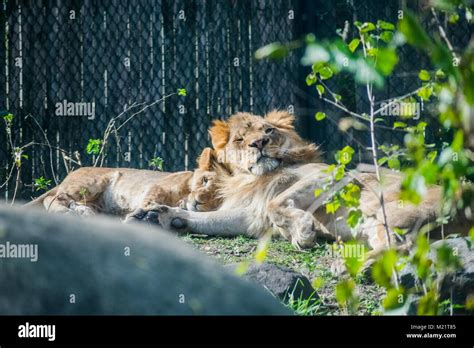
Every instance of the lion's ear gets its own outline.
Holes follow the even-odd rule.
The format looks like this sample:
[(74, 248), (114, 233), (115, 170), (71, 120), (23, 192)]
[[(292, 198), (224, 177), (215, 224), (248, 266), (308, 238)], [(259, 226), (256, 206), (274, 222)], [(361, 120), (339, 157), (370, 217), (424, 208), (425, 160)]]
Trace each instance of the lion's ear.
[(294, 129), (294, 125), (295, 117), (288, 112), (289, 111), (279, 110), (274, 110), (266, 114), (265, 119), (269, 122), (276, 126), (276, 127), (288, 129)]
[(227, 122), (220, 120), (215, 120), (212, 127), (208, 130), (211, 137), (212, 144), (215, 150), (220, 150), (224, 148), (227, 144), (229, 140), (230, 134), (230, 128)]
[(198, 168), (205, 171), (211, 171), (213, 167), (213, 165), (216, 161), (216, 157), (215, 157), (213, 149), (206, 147), (202, 152), (198, 159)]

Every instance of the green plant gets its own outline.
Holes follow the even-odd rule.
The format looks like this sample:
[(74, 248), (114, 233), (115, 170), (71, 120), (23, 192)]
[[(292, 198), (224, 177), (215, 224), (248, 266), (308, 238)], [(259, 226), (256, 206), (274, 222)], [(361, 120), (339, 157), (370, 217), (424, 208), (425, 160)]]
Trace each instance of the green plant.
[(287, 307), (294, 311), (296, 315), (304, 316), (323, 315), (327, 314), (327, 309), (324, 308), (321, 303), (321, 300), (315, 298), (317, 292), (313, 292), (309, 298), (303, 299), (301, 294), (299, 297), (295, 298), (292, 294), (290, 295), (287, 303)]
[[(377, 180), (381, 181), (380, 166), (386, 165), (391, 169), (403, 171), (404, 175), (402, 186), (401, 199), (416, 204), (420, 202), (428, 185), (441, 184), (443, 188), (443, 205), (438, 224), (446, 224), (453, 215), (465, 214), (469, 218), (469, 211), (474, 195), (474, 188), (469, 179), (474, 178), (474, 134), (472, 130), (474, 122), (474, 48), (473, 43), (462, 52), (455, 51), (441, 23), (440, 15), (446, 16), (450, 25), (455, 25), (462, 14), (470, 24), (473, 11), (466, 1), (434, 1), (434, 7), (430, 9), (434, 21), (438, 26), (439, 35), (433, 38), (423, 29), (415, 15), (404, 9), (397, 25), (379, 20), (375, 22), (354, 22), (356, 36), (349, 40), (345, 37), (318, 42), (313, 35), (308, 35), (304, 41), (297, 41), (287, 44), (275, 43), (264, 47), (257, 51), (256, 58), (279, 58), (285, 56), (292, 48), (306, 46), (302, 64), (312, 67), (305, 81), (308, 86), (315, 86), (315, 91), (321, 100), (337, 108), (353, 119), (339, 128), (346, 130), (352, 127), (370, 132), (370, 147)], [(383, 190), (379, 195), (387, 240), (387, 251), (380, 256), (372, 268), (373, 279), (388, 291), (383, 303), (386, 311), (407, 307), (408, 300), (417, 289), (405, 289), (399, 285), (397, 272), (408, 263), (414, 266), (422, 283), (423, 293), (418, 303), (418, 314), (438, 314), (440, 310), (438, 290), (440, 280), (459, 269), (459, 261), (448, 247), (442, 247), (437, 252), (436, 261), (429, 256), (430, 245), (425, 235), (430, 226), (419, 229), (413, 256), (405, 257), (390, 245), (390, 233), (402, 236), (408, 231), (398, 229), (391, 232), (386, 222)], [(392, 73), (398, 61), (397, 49), (406, 44), (413, 46), (429, 56), (435, 69), (431, 70), (421, 67), (418, 76), (421, 86), (376, 108), (374, 89), (383, 87), (385, 78)], [(344, 97), (331, 91), (326, 82), (342, 72), (350, 73), (356, 82), (365, 86), (369, 108), (366, 113), (356, 113), (345, 106)], [(425, 132), (428, 122), (420, 121), (420, 113), (417, 107), (420, 102), (432, 103), (439, 112), (437, 119), (445, 135), (453, 134), (452, 140), (444, 143), (441, 150), (435, 148), (436, 144), (426, 144)], [(345, 189), (332, 196), (325, 204), (327, 214), (333, 214), (343, 205), (349, 206), (352, 211), (346, 222), (352, 227), (361, 222), (358, 207), (357, 190), (348, 184)], [(405, 133), (404, 144), (377, 144), (377, 128), (386, 121), (382, 116), (393, 106), (404, 106), (396, 110), (400, 119), (393, 123), (393, 129)], [(352, 279), (361, 266), (356, 262), (344, 260), (351, 277), (340, 282), (335, 289), (339, 304), (350, 311), (356, 305), (355, 286)], [(342, 180), (346, 174), (346, 166), (350, 161), (353, 150), (347, 147), (336, 154), (336, 164), (329, 167), (328, 185), (317, 189), (314, 193), (316, 198), (327, 190), (334, 182)], [(317, 121), (322, 122), (330, 116), (319, 110), (314, 116)], [(384, 154), (379, 159), (379, 150)]]
[(154, 169), (154, 170), (158, 170), (162, 171), (163, 169), (164, 160), (160, 157), (154, 157), (149, 161), (148, 165)]
[(89, 139), (86, 149), (87, 154), (94, 155), (98, 155), (100, 152), (102, 143), (103, 143), (101, 139)]
[(51, 180), (47, 180), (42, 176), (38, 178), (35, 178), (34, 181), (34, 186), (37, 192), (38, 191), (43, 190), (47, 190), (50, 185), (51, 187)]
[(86, 200), (88, 193), (89, 195), (89, 191), (86, 189), (88, 188), (82, 187), (79, 192), (80, 195), (82, 199), (82, 202), (85, 204), (87, 204), (87, 198)]

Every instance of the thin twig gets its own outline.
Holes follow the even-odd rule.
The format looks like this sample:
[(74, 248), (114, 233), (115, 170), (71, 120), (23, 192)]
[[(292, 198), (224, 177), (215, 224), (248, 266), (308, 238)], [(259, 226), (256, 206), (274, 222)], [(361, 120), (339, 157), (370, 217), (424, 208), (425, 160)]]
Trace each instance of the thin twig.
[(431, 11), (436, 22), (437, 23), (439, 32), (441, 37), (445, 42), (454, 58), (458, 59), (458, 57), (455, 51), (453, 46), (450, 41), (442, 25), (434, 8), (432, 7), (431, 6)]
[[(367, 79), (366, 84), (366, 90), (370, 108), (370, 129), (371, 147), (376, 176), (378, 182), (380, 187), (379, 200), (381, 205), (382, 215), (382, 221), (383, 223), (387, 241), (387, 247), (390, 248), (391, 247), (390, 236), (390, 232), (387, 221), (384, 198), (383, 190), (381, 184), (381, 177), (378, 163), (375, 132), (375, 112), (374, 108), (375, 102), (375, 97), (373, 93), (373, 86)], [(393, 272), (393, 278), (397, 289), (399, 288), (399, 284), (397, 272), (394, 267)], [(361, 40), (364, 56), (367, 59), (367, 51), (365, 45), (364, 37), (361, 35)], [(378, 46), (378, 39), (377, 44)]]
[(32, 118), (35, 123), (42, 133), (48, 147), (49, 147), (50, 161), (50, 167), (53, 178), (54, 181), (57, 186), (58, 184), (58, 180), (54, 170), (52, 148), (48, 138), (45, 132), (35, 117), (30, 114), (29, 114), (25, 117), (25, 121), (28, 117)]

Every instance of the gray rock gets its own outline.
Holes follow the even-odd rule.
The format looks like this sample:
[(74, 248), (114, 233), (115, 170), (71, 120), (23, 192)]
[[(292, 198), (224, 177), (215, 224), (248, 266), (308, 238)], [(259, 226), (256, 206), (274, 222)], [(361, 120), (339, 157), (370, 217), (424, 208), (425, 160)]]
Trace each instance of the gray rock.
[[(468, 238), (457, 237), (459, 238), (450, 238), (440, 241), (434, 242), (431, 246), (429, 257), (434, 261), (436, 260), (436, 250), (445, 243), (449, 246), (458, 257), (463, 267), (453, 275), (448, 275), (443, 278), (440, 284), (439, 293), (441, 301), (449, 299), (454, 304), (464, 305), (469, 294), (474, 295), (474, 248), (470, 246), (470, 242)], [(420, 288), (415, 267), (411, 265), (407, 265), (399, 274), (402, 285), (406, 288)], [(455, 309), (453, 313), (460, 314), (464, 313), (463, 309)]]
[[(468, 295), (474, 296), (474, 248), (470, 244), (468, 238), (454, 238), (450, 239), (446, 239), (445, 242), (458, 256), (463, 267), (453, 275), (451, 275), (444, 277), (440, 285), (440, 296), (441, 300), (450, 299), (453, 304), (459, 304), (464, 305)], [(443, 244), (443, 241), (439, 241), (432, 244), (433, 249), (435, 250)], [(464, 313), (464, 309), (455, 309), (455, 313), (459, 314)], [(435, 259), (435, 253), (433, 250), (430, 255)]]
[(310, 299), (316, 301), (318, 297), (309, 280), (304, 276), (288, 268), (283, 267), (268, 263), (256, 264), (258, 263), (254, 263), (249, 266), (244, 275), (244, 277), (252, 282), (259, 284), (265, 288), (271, 293), (286, 303), (292, 295), (294, 299)]
[(400, 270), (399, 275), (400, 283), (406, 288), (413, 288), (419, 286), (419, 281), (417, 277), (417, 272), (415, 267), (411, 264), (406, 264), (404, 268)]
[[(104, 217), (97, 217), (87, 220), (76, 217), (61, 216), (23, 209), (0, 206), (0, 245), (32, 244), (38, 246), (38, 261), (33, 262), (25, 258), (0, 258), (0, 315), (93, 315), (116, 314), (165, 315), (211, 314), (216, 315), (250, 315), (291, 314), (283, 305), (262, 289), (236, 277), (215, 262), (194, 250), (176, 237), (153, 226), (125, 225)], [(73, 295), (76, 303), (70, 303)]]

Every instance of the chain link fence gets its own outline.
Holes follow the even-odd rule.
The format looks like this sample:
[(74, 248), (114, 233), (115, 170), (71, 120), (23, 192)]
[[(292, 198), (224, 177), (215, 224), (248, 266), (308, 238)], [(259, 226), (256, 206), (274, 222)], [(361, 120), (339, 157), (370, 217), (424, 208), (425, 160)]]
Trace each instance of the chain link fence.
[[(163, 170), (174, 171), (194, 168), (196, 158), (203, 148), (210, 145), (207, 130), (212, 119), (223, 118), (239, 110), (262, 114), (273, 108), (286, 108), (298, 115), (298, 129), (303, 136), (321, 144), (328, 157), (346, 143), (358, 149), (362, 161), (369, 142), (365, 132), (350, 131), (344, 134), (337, 130), (337, 120), (344, 115), (338, 110), (321, 103), (315, 90), (304, 85), (307, 69), (299, 64), (302, 51), (295, 51), (281, 61), (257, 61), (252, 57), (256, 49), (271, 42), (290, 42), (312, 31), (320, 39), (335, 37), (337, 28), (343, 28), (346, 22), (382, 19), (396, 23), (399, 10), (405, 5), (403, 1), (297, 0), (208, 0), (204, 1), (180, 0), (114, 0), (104, 1), (86, 0), (24, 1), (1, 0), (0, 35), (2, 39), (0, 54), (0, 110), (14, 115), (10, 128), (3, 120), (0, 129), (0, 173), (2, 197), (11, 201), (13, 192), (18, 192), (18, 198), (28, 199), (35, 194), (34, 180), (41, 177), (58, 183), (71, 169), (96, 163), (111, 167), (149, 168), (149, 161), (156, 157), (164, 159)], [(377, 101), (409, 92), (419, 86), (417, 75), (420, 68), (428, 68), (428, 59), (407, 48), (403, 48), (396, 72), (377, 95)], [(344, 96), (346, 105), (359, 113), (366, 110), (363, 88), (356, 85), (350, 76), (339, 76), (329, 83), (334, 91)], [(86, 147), (94, 139), (102, 139), (112, 119), (118, 116), (122, 125), (114, 128), (107, 139), (106, 156), (99, 163), (97, 154), (89, 154)], [(465, 45), (471, 34), (470, 27), (459, 26), (457, 32), (449, 32), (458, 48)], [(399, 141), (402, 134), (382, 131), (379, 138), (388, 143)], [(324, 110), (330, 116), (326, 122), (315, 123), (314, 112)], [(19, 175), (13, 158), (15, 152), (21, 162)], [(176, 90), (186, 88), (187, 96), (178, 96)], [(410, 6), (423, 6), (414, 1)]]

